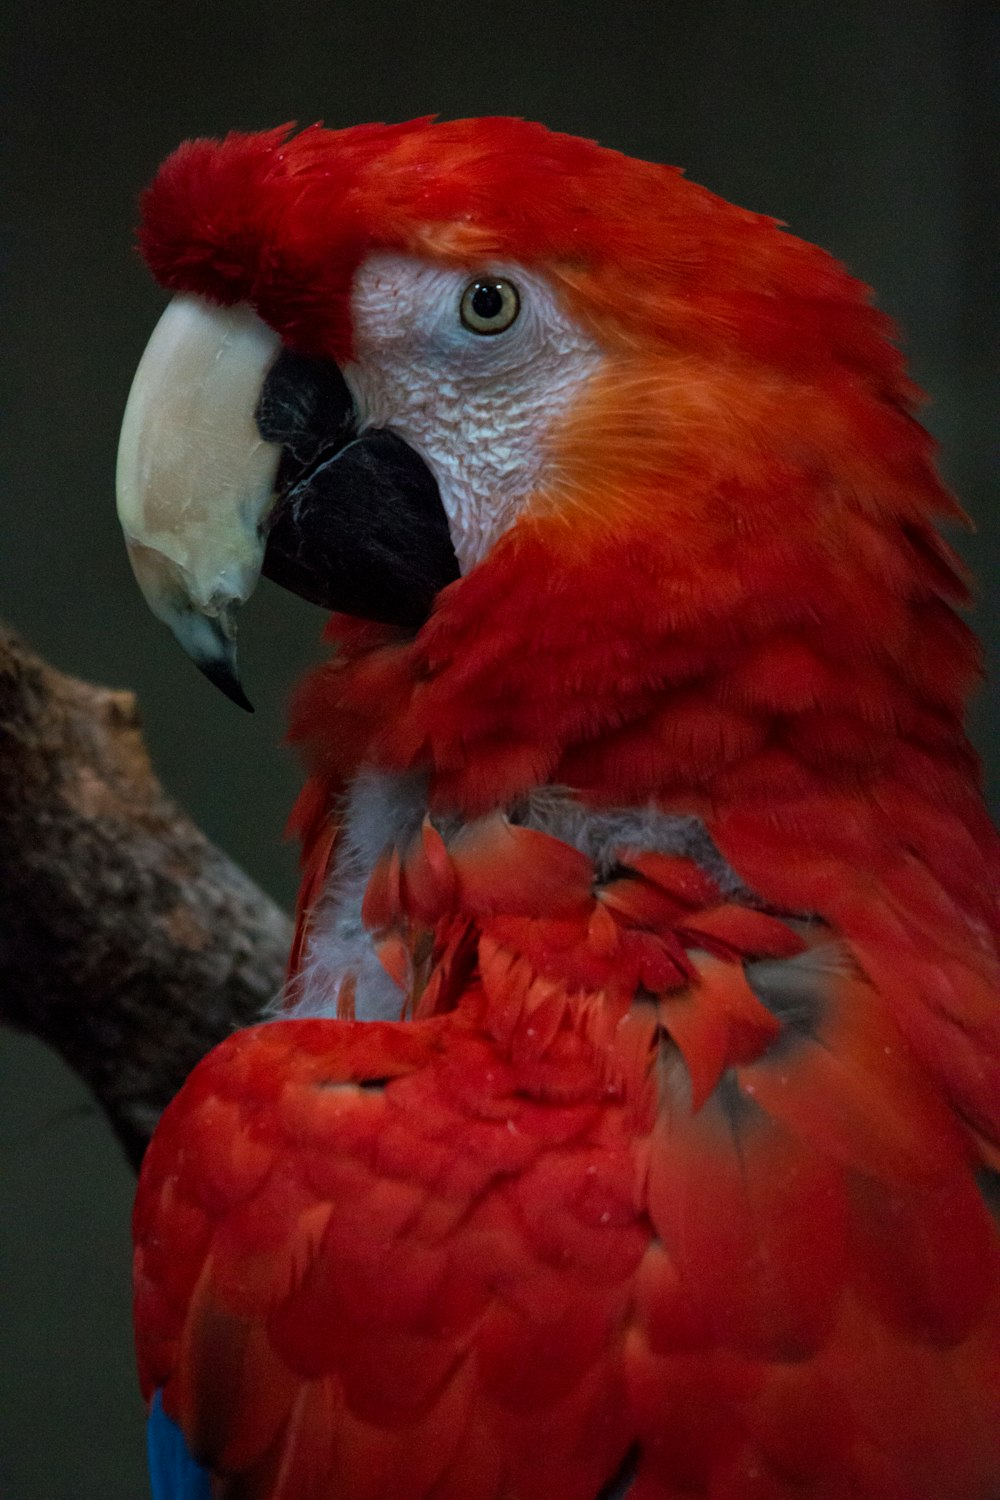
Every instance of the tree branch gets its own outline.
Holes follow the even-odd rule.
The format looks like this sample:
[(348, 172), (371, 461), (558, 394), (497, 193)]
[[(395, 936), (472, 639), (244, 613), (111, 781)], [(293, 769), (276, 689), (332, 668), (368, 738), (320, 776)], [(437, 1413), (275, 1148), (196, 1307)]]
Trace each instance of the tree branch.
[(137, 1165), (159, 1114), (198, 1059), (233, 1028), (252, 1022), (280, 987), (292, 929), (285, 914), (166, 797), (148, 762), (134, 696), (85, 683), (55, 672), (0, 626), (0, 1019), (54, 1047), (95, 1093), (132, 1162)]

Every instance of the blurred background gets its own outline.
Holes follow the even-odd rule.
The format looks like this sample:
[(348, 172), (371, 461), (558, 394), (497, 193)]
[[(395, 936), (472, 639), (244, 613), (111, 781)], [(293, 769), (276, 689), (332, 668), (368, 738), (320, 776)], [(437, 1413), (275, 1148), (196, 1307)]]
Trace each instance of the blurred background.
[[(876, 287), (880, 304), (901, 323), (915, 378), (934, 396), (925, 418), (942, 443), (942, 466), (980, 528), (958, 542), (982, 581), (977, 622), (995, 672), (1000, 652), (1000, 516), (987, 488), (990, 359), (996, 348), (995, 305), (989, 301), (992, 49), (987, 5), (939, 0), (530, 0), (473, 6), (458, 0), (293, 0), (289, 6), (232, 0), (37, 0), (7, 9), (4, 229), (3, 496), (0, 514), (0, 614), (58, 667), (138, 693), (154, 760), (165, 783), (210, 834), (286, 905), (293, 894), (294, 858), (280, 834), (298, 780), (294, 760), (281, 744), (286, 689), (314, 654), (319, 614), (265, 584), (242, 627), (243, 677), (259, 712), (244, 716), (201, 680), (145, 610), (129, 573), (112, 506), (116, 435), (132, 373), (163, 302), (131, 248), (136, 193), (182, 137), (321, 119), (331, 126), (424, 114), (521, 114), (644, 157), (678, 163), (717, 193), (785, 220), (796, 233), (825, 245)], [(5, 1500), (137, 1500), (146, 1494), (141, 1407), (134, 1389), (128, 1302), (130, 1175), (106, 1126), (74, 1079), (38, 1045), (0, 1034), (0, 1495)], [(974, 727), (994, 792), (1000, 787), (996, 696), (981, 693)]]

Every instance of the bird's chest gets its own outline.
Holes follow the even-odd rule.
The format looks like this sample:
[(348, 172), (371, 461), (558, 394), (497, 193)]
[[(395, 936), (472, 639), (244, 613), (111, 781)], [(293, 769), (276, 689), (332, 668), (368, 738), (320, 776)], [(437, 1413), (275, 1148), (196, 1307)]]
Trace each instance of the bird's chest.
[[(426, 779), (419, 775), (364, 770), (353, 780), (345, 804), (337, 855), (308, 921), (308, 936), (288, 1015), (348, 1015), (363, 1021), (406, 1019), (416, 1013), (430, 981), (446, 958), (453, 990), (481, 978), (497, 945), (521, 954), (537, 975), (561, 981), (567, 992), (606, 989), (606, 970), (643, 980), (643, 953), (657, 971), (670, 969), (669, 955), (655, 954), (645, 934), (683, 914), (686, 905), (750, 899), (750, 893), (721, 856), (700, 819), (665, 812), (654, 807), (590, 809), (562, 790), (543, 788), (506, 812), (471, 823), (428, 814)], [(689, 889), (676, 909), (650, 896), (647, 883), (622, 861), (658, 855), (689, 872)]]

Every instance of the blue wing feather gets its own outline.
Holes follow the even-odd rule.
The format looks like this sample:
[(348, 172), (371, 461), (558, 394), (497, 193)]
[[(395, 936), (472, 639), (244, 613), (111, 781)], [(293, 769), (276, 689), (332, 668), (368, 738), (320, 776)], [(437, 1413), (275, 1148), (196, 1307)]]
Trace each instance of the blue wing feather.
[(602, 1488), (595, 1500), (626, 1500), (632, 1489), (637, 1472), (639, 1452), (636, 1444), (625, 1456), (619, 1469)]
[[(162, 1404), (161, 1393), (157, 1390), (152, 1401), (147, 1426), (147, 1445), (153, 1500), (211, 1500), (211, 1483), (209, 1471), (191, 1457), (181, 1430), (165, 1411)], [(603, 1487), (597, 1500), (624, 1500), (632, 1486), (636, 1471), (636, 1454), (629, 1453), (617, 1474)]]
[(211, 1500), (210, 1476), (208, 1471), (191, 1457), (181, 1430), (165, 1411), (162, 1404), (161, 1393), (157, 1391), (151, 1404), (147, 1427), (147, 1445), (153, 1500)]

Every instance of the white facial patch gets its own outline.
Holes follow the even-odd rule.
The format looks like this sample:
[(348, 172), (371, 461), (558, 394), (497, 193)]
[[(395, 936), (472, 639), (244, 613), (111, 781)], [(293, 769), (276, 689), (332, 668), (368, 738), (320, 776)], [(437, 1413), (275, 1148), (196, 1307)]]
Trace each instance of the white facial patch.
[[(486, 264), (474, 271), (445, 268), (414, 256), (379, 251), (369, 256), (359, 268), (351, 295), (356, 357), (344, 370), (364, 426), (390, 428), (421, 454), (437, 479), (459, 565), (464, 573), (481, 560), (545, 479), (548, 433), (603, 360), (599, 346), (562, 306), (545, 277), (515, 265)], [(511, 281), (521, 298), (519, 315), (505, 332), (484, 334), (466, 328), (460, 314), (462, 296), (471, 281), (499, 279)]]

